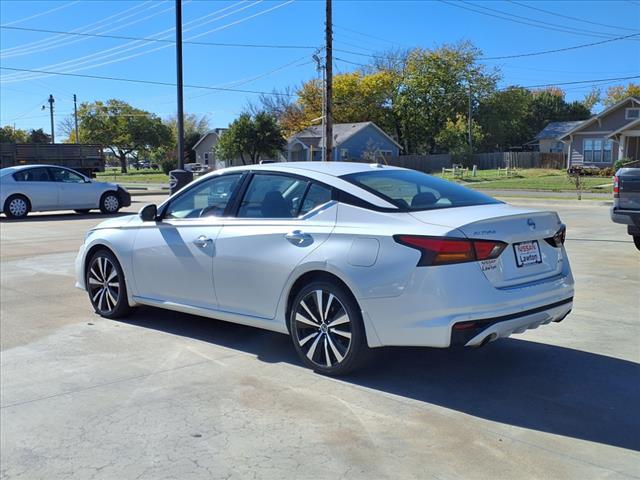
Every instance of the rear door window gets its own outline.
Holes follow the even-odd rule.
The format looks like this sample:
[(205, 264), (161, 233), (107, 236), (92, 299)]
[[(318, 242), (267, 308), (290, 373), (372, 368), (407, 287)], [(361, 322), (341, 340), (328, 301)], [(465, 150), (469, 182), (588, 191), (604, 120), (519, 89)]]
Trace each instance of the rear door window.
[(29, 169), (21, 170), (13, 174), (15, 180), (19, 182), (47, 182), (51, 181), (48, 173), (48, 169), (44, 167), (39, 168), (33, 168)]

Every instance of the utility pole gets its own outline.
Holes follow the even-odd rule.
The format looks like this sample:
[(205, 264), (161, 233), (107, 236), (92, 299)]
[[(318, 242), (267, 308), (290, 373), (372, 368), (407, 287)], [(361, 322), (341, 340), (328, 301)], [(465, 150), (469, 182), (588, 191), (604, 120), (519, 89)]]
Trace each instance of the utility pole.
[(176, 0), (175, 4), (176, 20), (176, 58), (177, 80), (177, 127), (178, 169), (183, 171), (184, 167), (184, 129), (183, 106), (183, 77), (182, 54), (182, 15), (181, 0)]
[(77, 113), (77, 99), (76, 94), (73, 95), (74, 107), (74, 111), (75, 131), (75, 143), (78, 144), (79, 142), (78, 120)]
[(471, 156), (473, 151), (472, 138), (472, 93), (471, 84), (469, 81), (468, 90), (468, 133), (469, 153), (469, 157), (470, 155), (469, 161), (471, 161)]
[(332, 99), (332, 83), (333, 78), (332, 71), (332, 0), (326, 0), (326, 9), (325, 32), (326, 39), (325, 56), (325, 71), (326, 75), (325, 90), (325, 106), (324, 110), (325, 120), (325, 161), (333, 161), (333, 132)]
[(326, 157), (325, 130), (325, 122), (326, 118), (325, 113), (325, 86), (326, 82), (325, 75), (325, 67), (322, 63), (320, 51), (317, 51), (312, 57), (317, 65), (317, 70), (319, 74), (319, 79), (321, 83), (322, 95), (321, 130), (321, 161), (324, 161)]
[(52, 94), (51, 93), (48, 100), (50, 112), (51, 132), (51, 143), (54, 144), (55, 142), (54, 121), (54, 107), (53, 105), (55, 101), (54, 98)]

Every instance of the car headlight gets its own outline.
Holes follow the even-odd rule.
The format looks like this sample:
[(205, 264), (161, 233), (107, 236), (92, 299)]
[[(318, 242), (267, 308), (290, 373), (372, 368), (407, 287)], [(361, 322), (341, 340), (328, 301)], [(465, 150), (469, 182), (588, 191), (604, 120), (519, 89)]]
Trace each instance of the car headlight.
[(87, 231), (85, 234), (84, 243), (86, 243), (88, 239), (95, 231), (95, 229), (94, 229)]

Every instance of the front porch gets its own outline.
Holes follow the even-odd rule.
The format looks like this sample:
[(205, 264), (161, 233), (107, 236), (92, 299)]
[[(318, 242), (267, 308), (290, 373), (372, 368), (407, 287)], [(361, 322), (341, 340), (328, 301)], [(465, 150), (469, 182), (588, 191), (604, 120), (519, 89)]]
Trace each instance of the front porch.
[(614, 141), (618, 146), (618, 159), (629, 159), (635, 161), (640, 160), (640, 118), (623, 127), (618, 130), (611, 133), (608, 137)]

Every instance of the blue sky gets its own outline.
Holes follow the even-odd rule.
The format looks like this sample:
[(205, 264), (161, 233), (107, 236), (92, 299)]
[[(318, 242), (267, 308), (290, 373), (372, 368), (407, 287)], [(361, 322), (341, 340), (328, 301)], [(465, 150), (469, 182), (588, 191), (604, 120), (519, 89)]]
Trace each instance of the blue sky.
[[(640, 32), (640, 1), (490, 1), (457, 3), (434, 1), (334, 1), (334, 48), (373, 54), (396, 47), (433, 47), (461, 40), (470, 40), (489, 57), (563, 48)], [(121, 77), (175, 83), (175, 51), (172, 44), (140, 42), (129, 40), (65, 36), (4, 28), (0, 30), (1, 67), (73, 72), (78, 74)], [(324, 44), (324, 0), (216, 1), (193, 0), (183, 2), (184, 39), (203, 42), (276, 44), (313, 47)], [(3, 71), (0, 95), (0, 123), (49, 130), (49, 113), (40, 109), (51, 92), (56, 100), (56, 123), (73, 111), (72, 94), (77, 94), (79, 102), (117, 98), (165, 117), (175, 113), (175, 87)], [(51, 1), (1, 0), (0, 5), (0, 24), (6, 27), (85, 32), (138, 37), (173, 38), (174, 0), (130, 1)], [(184, 84), (215, 86), (261, 91), (297, 85), (316, 75), (311, 48), (250, 48), (184, 44)], [(532, 85), (640, 75), (640, 37), (554, 54), (485, 62), (502, 70), (502, 84)], [(185, 111), (209, 116), (212, 127), (227, 126), (257, 94), (236, 92), (217, 92), (185, 88)], [(581, 99), (592, 85), (565, 86), (568, 99)], [(336, 51), (337, 58), (358, 63), (366, 62), (366, 56)], [(335, 72), (350, 71), (358, 67), (336, 59)]]

